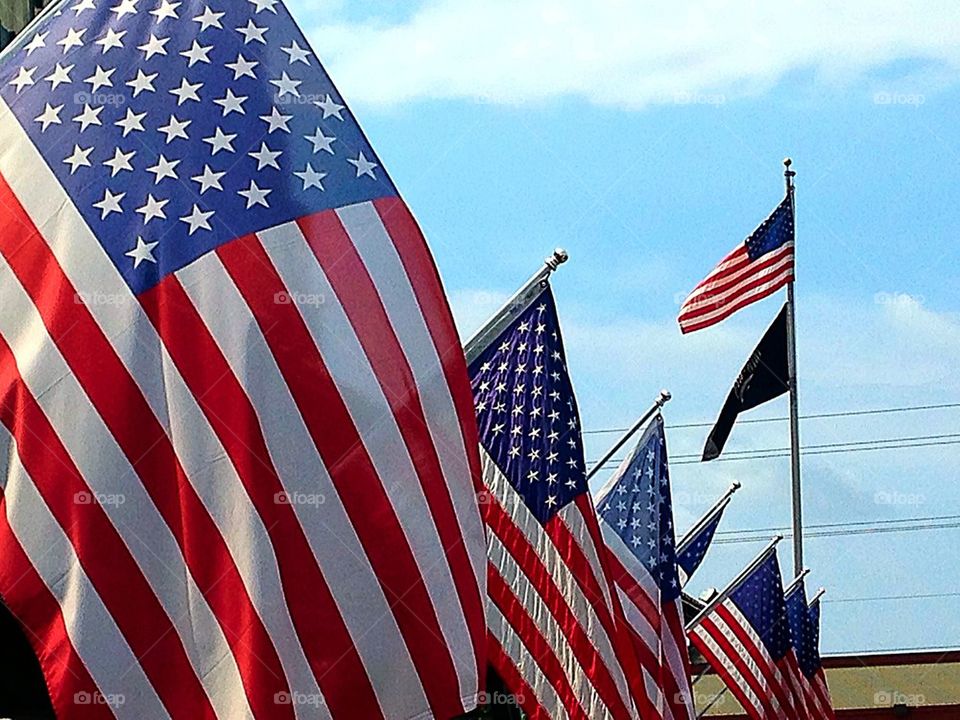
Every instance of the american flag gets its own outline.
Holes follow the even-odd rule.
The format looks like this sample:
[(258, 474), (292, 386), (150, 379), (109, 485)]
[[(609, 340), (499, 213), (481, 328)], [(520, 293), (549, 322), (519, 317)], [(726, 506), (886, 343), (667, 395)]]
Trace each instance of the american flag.
[(722, 260), (694, 289), (682, 304), (678, 320), (682, 332), (687, 333), (706, 328), (720, 322), (741, 308), (767, 297), (794, 280), (794, 212), (791, 192), (773, 212), (749, 237)]
[(790, 627), (783, 595), (783, 586), (775, 549), (771, 548), (767, 555), (732, 591), (727, 598), (706, 615), (688, 634), (692, 643), (700, 652), (753, 720), (808, 720), (799, 687), (797, 659), (792, 647)]
[(644, 677), (645, 687), (657, 717), (679, 720), (692, 720), (695, 716), (689, 679), (689, 662), (685, 638), (665, 437), (662, 417), (657, 415), (650, 423), (633, 451), (624, 461), (598, 496), (597, 505), (603, 536), (609, 550), (612, 572)]
[(0, 520), (0, 592), (35, 644), (59, 717), (200, 718), (451, 717), (474, 707), (485, 666), (485, 539), (472, 479), (479, 471), (476, 429), (465, 362), (438, 275), (420, 231), (350, 111), (280, 0), (73, 0), (59, 4), (0, 65), (0, 434), (3, 492)]
[(698, 522), (679, 543), (677, 551), (677, 562), (679, 566), (681, 585), (685, 585), (689, 579), (702, 563), (719, 526), (724, 512), (731, 499), (727, 498), (716, 507), (710, 510), (707, 515)]
[(790, 623), (793, 642), (802, 676), (801, 680), (809, 715), (812, 720), (834, 720), (835, 716), (819, 652), (819, 598), (812, 606), (808, 606), (804, 584), (802, 580), (787, 592), (785, 600)]
[(488, 614), (491, 662), (531, 718), (636, 718), (634, 696), (639, 690), (635, 661), (622, 625), (622, 612), (611, 588), (602, 553), (603, 543), (586, 478), (579, 414), (569, 375), (552, 292), (548, 286), (522, 306), (511, 309), (515, 316), (500, 333), (474, 355), (470, 368), (481, 441), (481, 460), (486, 491), (482, 505), (488, 532)]

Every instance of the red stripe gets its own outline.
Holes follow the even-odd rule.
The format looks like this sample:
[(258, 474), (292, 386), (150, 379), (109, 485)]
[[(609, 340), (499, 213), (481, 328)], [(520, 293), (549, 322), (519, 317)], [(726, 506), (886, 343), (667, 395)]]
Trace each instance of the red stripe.
[(548, 570), (538, 556), (538, 552), (516, 526), (501, 505), (491, 496), (487, 510), (487, 524), (491, 531), (496, 535), (529, 580), (563, 632), (584, 672), (588, 676), (614, 717), (630, 717), (630, 713), (623, 701), (606, 661), (600, 654), (581, 624), (568, 605), (561, 591), (554, 582)]
[(661, 617), (654, 600), (649, 596), (643, 587), (632, 574), (623, 564), (618, 556), (611, 550), (608, 555), (612, 579), (621, 588), (651, 627), (654, 633), (659, 634), (661, 630)]
[[(461, 605), (476, 648), (483, 635), (485, 624), (483, 600), (457, 519), (457, 515), (429, 427), (416, 382), (402, 346), (394, 330), (375, 284), (343, 225), (334, 213), (324, 213), (300, 220), (299, 226), (308, 244), (327, 276), (354, 330), (382, 388), (417, 472), (453, 578)], [(435, 666), (429, 665), (428, 675), (440, 680)], [(482, 662), (482, 645), (476, 657), (478, 669)], [(464, 453), (470, 456), (477, 455), (475, 445)]]
[[(720, 322), (744, 307), (768, 297), (786, 285), (794, 280), (793, 267), (789, 266), (790, 272), (780, 280), (756, 296), (742, 297), (737, 301), (725, 307), (721, 314), (708, 320), (702, 322), (680, 326), (684, 334), (709, 327)], [(758, 287), (771, 278), (764, 278), (756, 283)], [(753, 288), (748, 288), (743, 292), (746, 292)]]
[(822, 669), (819, 669), (811, 682), (815, 692), (821, 701), (821, 706), (825, 713), (826, 720), (834, 720), (835, 714), (832, 706), (832, 702), (824, 673)]
[(728, 662), (732, 664), (736, 671), (735, 675), (725, 667), (720, 657), (716, 655), (692, 632), (690, 636), (696, 647), (707, 657), (712, 657), (717, 662), (710, 662), (719, 676), (724, 678), (728, 687), (747, 710), (753, 707), (744, 690), (744, 686), (750, 689), (761, 705), (763, 712), (759, 715), (751, 711), (756, 720), (769, 720), (779, 717), (770, 698), (770, 689), (763, 679), (754, 673), (744, 660), (740, 649), (733, 646), (711, 617), (703, 619), (699, 629), (710, 636)]
[(273, 501), (283, 489), (269, 456), (256, 411), (215, 341), (175, 275), (168, 275), (161, 283), (141, 297), (141, 302), (162, 339), (167, 350), (225, 450), (266, 528), (275, 551), (285, 598), (273, 599), (278, 602), (285, 600), (302, 646), (326, 701), (333, 713), (348, 712), (348, 707), (371, 718), (380, 717), (380, 709), (365, 671), (290, 505)]
[(674, 714), (675, 720), (691, 719), (687, 703), (682, 700), (681, 695), (688, 698), (693, 697), (690, 682), (690, 664), (683, 624), (682, 611), (677, 600), (665, 606), (663, 613), (666, 630), (663, 636), (669, 636), (677, 649), (682, 666), (682, 676), (676, 676), (664, 653), (663, 660), (664, 672), (673, 694), (668, 695), (668, 702)]
[[(76, 302), (76, 292), (4, 178), (0, 177), (0, 205), (7, 209), (0, 219), (0, 251), (33, 301), (49, 333), (98, 412), (124, 452), (171, 528), (182, 532), (185, 505), (190, 509), (192, 497), (197, 507), (188, 514), (192, 522), (196, 513), (209, 519), (188, 483), (166, 436), (136, 384), (85, 306)], [(214, 711), (177, 635), (161, 606), (139, 573), (142, 585), (129, 584), (124, 574), (99, 554), (101, 538), (95, 533), (79, 535), (74, 523), (78, 505), (68, 508), (61, 506), (58, 521), (68, 534), (79, 556), (88, 558), (85, 569), (172, 717), (213, 716)], [(20, 428), (10, 430), (23, 444), (20, 457), (38, 485), (60, 478), (66, 466), (77, 479), (81, 476), (71, 462), (50, 467), (47, 448), (30, 449)], [(7, 400), (42, 411), (16, 387), (21, 383), (9, 348), (4, 341), (2, 351), (6, 355), (4, 392), (15, 394)], [(127, 553), (115, 549), (110, 560), (135, 564)], [(55, 433), (44, 418), (41, 426), (59, 446)], [(216, 569), (215, 580), (223, 578), (223, 567)], [(61, 495), (50, 502), (61, 503), (70, 496)], [(96, 548), (98, 554), (91, 559), (87, 554)], [(70, 458), (60, 444), (60, 451), (66, 460)]]
[(487, 653), (489, 661), (526, 715), (531, 720), (550, 720), (550, 715), (540, 703), (533, 690), (520, 673), (513, 661), (502, 648), (498, 640), (491, 633), (487, 639)]
[(730, 290), (738, 287), (748, 278), (770, 277), (779, 273), (767, 271), (777, 266), (785, 259), (789, 258), (788, 265), (792, 266), (794, 246), (786, 245), (756, 260), (747, 259), (707, 282), (703, 283), (699, 292), (685, 302), (680, 315), (681, 321), (698, 317), (736, 298), (744, 292), (743, 287), (730, 297), (720, 297)]
[(514, 630), (556, 692), (564, 707), (572, 719), (589, 720), (589, 717), (581, 706), (564, 670), (553, 649), (545, 639), (535, 621), (528, 615), (523, 606), (493, 567), (489, 567), (488, 576), (488, 597), (495, 603)]
[[(697, 299), (697, 296), (701, 295), (704, 288), (721, 278), (727, 277), (750, 264), (749, 253), (745, 243), (742, 243), (719, 262), (703, 280), (698, 283), (688, 295), (681, 305), (681, 311)], [(726, 268), (722, 266), (729, 263)]]
[(83, 720), (105, 720), (115, 717), (105, 703), (77, 704), (77, 698), (96, 697), (99, 690), (73, 646), (68, 635), (61, 609), (57, 601), (33, 566), (9, 525), (5, 499), (0, 502), (0, 598), (26, 630), (26, 635), (41, 666), (56, 717)]

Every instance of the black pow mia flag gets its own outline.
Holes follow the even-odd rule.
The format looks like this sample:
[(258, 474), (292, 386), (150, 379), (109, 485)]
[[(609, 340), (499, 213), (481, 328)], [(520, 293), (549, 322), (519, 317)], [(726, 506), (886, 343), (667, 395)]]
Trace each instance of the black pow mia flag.
[(787, 351), (787, 308), (785, 304), (777, 317), (768, 329), (741, 371), (724, 404), (716, 423), (708, 436), (701, 460), (708, 461), (719, 457), (739, 414), (787, 393), (789, 389)]

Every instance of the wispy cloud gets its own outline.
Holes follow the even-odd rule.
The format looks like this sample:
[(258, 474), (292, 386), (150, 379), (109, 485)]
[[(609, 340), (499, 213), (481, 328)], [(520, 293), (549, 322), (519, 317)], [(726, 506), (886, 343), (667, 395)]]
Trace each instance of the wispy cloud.
[(919, 60), (939, 74), (960, 66), (960, 6), (953, 0), (928, 0), (910, 4), (897, 0), (853, 0), (849, 2), (755, 3), (750, 0), (682, 0), (665, 4), (610, 0), (586, 3), (575, 0), (428, 0), (398, 21), (383, 18), (336, 20), (331, 12), (313, 14), (312, 41), (352, 100), (385, 105), (432, 98), (456, 98), (498, 103), (516, 103), (574, 96), (596, 104), (636, 107), (658, 102), (720, 102), (729, 97), (763, 91), (793, 70), (811, 70), (825, 78), (846, 78), (902, 60)]

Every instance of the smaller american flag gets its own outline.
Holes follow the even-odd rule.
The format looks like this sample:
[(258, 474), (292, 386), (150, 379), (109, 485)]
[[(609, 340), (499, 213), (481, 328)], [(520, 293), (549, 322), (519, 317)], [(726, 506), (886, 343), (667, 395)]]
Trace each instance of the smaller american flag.
[(682, 305), (678, 320), (681, 330), (684, 334), (709, 327), (723, 320), (741, 308), (767, 297), (794, 280), (794, 216), (792, 195), (788, 195), (765, 221), (742, 243), (723, 259), (706, 278), (697, 285)]
[(781, 576), (775, 548), (771, 548), (768, 553), (745, 578), (741, 580), (724, 601), (719, 603), (688, 633), (690, 639), (753, 720), (769, 720), (776, 717), (785, 720), (808, 720), (803, 699), (797, 695), (797, 659), (794, 653)]
[(600, 494), (597, 504), (603, 535), (609, 551), (610, 566), (643, 673), (648, 697), (660, 718), (694, 719), (689, 678), (689, 659), (684, 635), (672, 507), (663, 419), (658, 415), (649, 425), (631, 455), (627, 457)]
[(710, 511), (707, 516), (697, 523), (681, 541), (678, 547), (677, 560), (680, 569), (681, 585), (685, 584), (702, 563), (722, 519), (723, 513), (729, 503), (728, 499)]
[(785, 600), (792, 633), (793, 642), (802, 676), (801, 681), (810, 715), (813, 720), (834, 720), (835, 717), (818, 648), (819, 634), (819, 598), (812, 605), (808, 607), (804, 583), (801, 581), (787, 593)]

